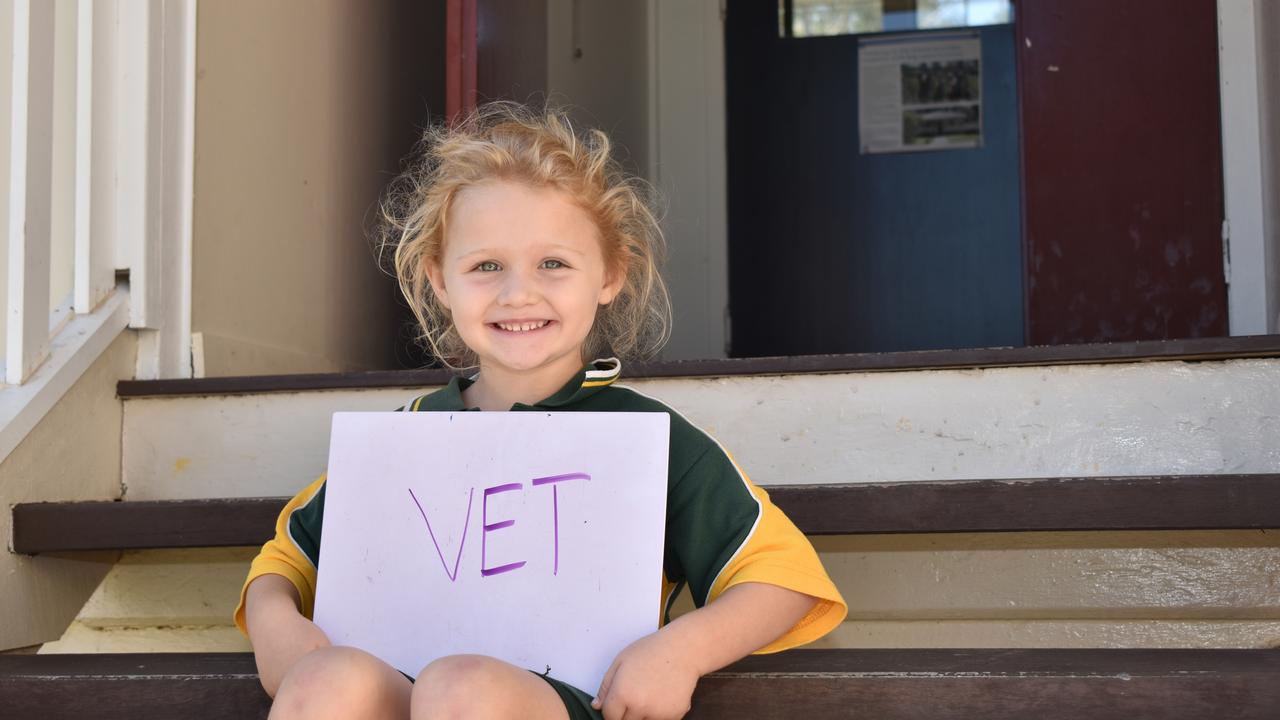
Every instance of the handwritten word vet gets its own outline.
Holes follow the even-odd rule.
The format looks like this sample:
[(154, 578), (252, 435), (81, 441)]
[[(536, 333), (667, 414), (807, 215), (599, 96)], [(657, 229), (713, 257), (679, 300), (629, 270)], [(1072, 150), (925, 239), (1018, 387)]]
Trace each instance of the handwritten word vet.
[[(488, 534), (515, 525), (515, 519), (507, 519), (489, 523), (487, 505), (490, 496), (523, 489), (523, 483), (508, 483), (484, 488), (482, 493), (481, 576), (487, 577), (516, 570), (524, 566), (526, 561), (513, 562), (493, 567), (488, 567), (486, 547)], [(569, 473), (530, 479), (531, 487), (550, 485), (552, 492), (552, 519), (554, 556), (553, 561), (553, 575), (558, 575), (559, 560), (558, 525), (558, 483), (574, 480), (591, 480), (587, 473)], [(452, 582), (456, 582), (461, 557), (465, 543), (473, 504), (475, 487), (471, 487), (462, 535), (452, 572), (448, 566), (425, 511), (410, 487), (409, 492), (423, 519), (446, 574)]]

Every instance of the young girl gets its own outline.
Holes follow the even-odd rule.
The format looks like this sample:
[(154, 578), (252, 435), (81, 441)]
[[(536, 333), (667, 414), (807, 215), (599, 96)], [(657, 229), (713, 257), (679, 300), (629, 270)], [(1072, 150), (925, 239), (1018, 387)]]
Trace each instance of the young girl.
[[(275, 698), (271, 717), (458, 717), (497, 718), (677, 718), (686, 714), (697, 679), (754, 651), (773, 652), (815, 640), (842, 622), (847, 608), (807, 540), (736, 465), (718, 441), (660, 402), (616, 383), (621, 367), (617, 358), (589, 361), (605, 353), (641, 357), (656, 351), (667, 335), (669, 316), (665, 288), (656, 270), (663, 238), (638, 181), (627, 177), (610, 158), (610, 141), (598, 130), (578, 137), (562, 113), (497, 102), (481, 108), (455, 127), (428, 130), (422, 163), (401, 177), (384, 203), (385, 239), (394, 245), (397, 276), (432, 351), (451, 367), (479, 367), (471, 379), (456, 377), (445, 387), (401, 407), (408, 411), (645, 411), (671, 414), (664, 587), (668, 620), (661, 629), (634, 642), (616, 657), (599, 688), (578, 688), (486, 656), (449, 656), (428, 664), (414, 680), (356, 647), (334, 647), (311, 620), (325, 492), (323, 476), (295, 496), (279, 517), (276, 534), (253, 563), (234, 618), (252, 642), (263, 687)], [(670, 602), (687, 583), (698, 609), (670, 621)]]

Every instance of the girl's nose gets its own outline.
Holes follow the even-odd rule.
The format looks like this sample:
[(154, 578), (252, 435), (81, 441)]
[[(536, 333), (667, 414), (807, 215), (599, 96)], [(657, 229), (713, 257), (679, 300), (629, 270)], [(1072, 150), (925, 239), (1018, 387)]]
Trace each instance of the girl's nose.
[(507, 272), (498, 300), (500, 304), (518, 307), (533, 304), (537, 298), (536, 280), (527, 273), (515, 271)]

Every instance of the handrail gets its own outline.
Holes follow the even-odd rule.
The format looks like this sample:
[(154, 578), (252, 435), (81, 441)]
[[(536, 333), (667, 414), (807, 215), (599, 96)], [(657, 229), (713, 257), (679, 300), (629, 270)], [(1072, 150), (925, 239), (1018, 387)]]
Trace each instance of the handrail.
[(121, 282), (102, 304), (91, 313), (72, 315), (66, 324), (49, 340), (50, 351), (46, 359), (23, 384), (6, 387), (0, 391), (0, 462), (8, 455), (111, 344), (129, 325), (130, 295), (127, 283)]

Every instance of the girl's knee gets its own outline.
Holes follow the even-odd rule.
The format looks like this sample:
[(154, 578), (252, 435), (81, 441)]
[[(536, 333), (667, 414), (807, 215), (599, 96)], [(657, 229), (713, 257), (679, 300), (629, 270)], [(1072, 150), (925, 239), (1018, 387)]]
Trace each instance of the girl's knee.
[(504, 687), (509, 686), (513, 673), (523, 672), (507, 663), (488, 656), (463, 654), (442, 657), (425, 666), (415, 681), (412, 698), (414, 717), (462, 717), (479, 705), (502, 700)]
[(387, 674), (394, 671), (379, 659), (359, 649), (348, 647), (324, 647), (311, 652), (298, 661), (286, 675), (272, 705), (271, 718), (314, 717), (355, 718), (366, 716), (381, 716), (387, 708), (405, 704), (408, 693), (407, 683), (403, 690), (404, 698), (397, 702), (395, 685), (389, 684)]

